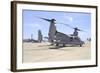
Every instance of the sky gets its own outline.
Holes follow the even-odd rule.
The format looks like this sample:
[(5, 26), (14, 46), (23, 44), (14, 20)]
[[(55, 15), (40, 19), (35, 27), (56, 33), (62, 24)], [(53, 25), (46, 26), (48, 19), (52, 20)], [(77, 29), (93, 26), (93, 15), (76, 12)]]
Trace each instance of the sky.
[[(23, 27), (23, 39), (27, 39), (31, 38), (31, 34), (32, 35), (34, 36), (32, 38), (36, 40), (38, 39), (38, 30), (41, 30), (43, 37), (48, 37), (48, 34), (50, 23), (44, 20), (37, 18), (40, 17), (46, 18), (48, 19), (52, 19), (52, 18), (56, 19), (56, 21), (57, 23), (61, 23), (68, 24), (73, 27), (77, 27), (82, 30), (84, 31), (82, 32), (83, 31), (79, 31), (79, 36), (83, 41), (86, 40), (86, 39), (91, 37), (91, 13), (73, 12), (69, 12), (53, 11), (43, 11), (27, 10), (23, 10), (22, 14), (22, 18), (23, 22), (22, 21)], [(68, 35), (73, 34), (74, 29), (73, 31), (73, 29), (66, 26), (62, 24), (56, 24), (55, 23), (57, 30), (58, 31), (64, 33)]]

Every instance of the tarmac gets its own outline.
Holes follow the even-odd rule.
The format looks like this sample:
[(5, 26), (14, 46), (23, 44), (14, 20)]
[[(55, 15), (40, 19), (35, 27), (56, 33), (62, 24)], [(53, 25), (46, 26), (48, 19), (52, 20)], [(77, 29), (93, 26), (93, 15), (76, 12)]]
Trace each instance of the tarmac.
[(23, 63), (27, 63), (40, 62), (44, 62), (59, 61), (69, 61), (80, 60), (84, 60), (92, 58), (91, 57), (91, 49), (90, 42), (86, 42), (82, 47), (77, 46), (73, 46), (59, 47), (59, 48), (55, 46), (50, 46), (50, 43), (46, 42), (38, 43), (30, 43), (24, 42), (23, 45)]

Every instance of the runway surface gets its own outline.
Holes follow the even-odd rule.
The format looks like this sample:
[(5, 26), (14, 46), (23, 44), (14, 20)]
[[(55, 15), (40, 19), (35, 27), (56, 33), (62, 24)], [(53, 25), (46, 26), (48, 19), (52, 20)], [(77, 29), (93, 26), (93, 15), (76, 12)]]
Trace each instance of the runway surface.
[(61, 47), (58, 49), (57, 50), (55, 46), (50, 46), (50, 43), (46, 42), (41, 42), (43, 43), (23, 43), (23, 63), (27, 63), (40, 62), (44, 62), (59, 61), (67, 61), (71, 60), (69, 61), (80, 60), (84, 60), (92, 58), (91, 57), (91, 51), (90, 42), (85, 43), (83, 46), (83, 47), (76, 46), (72, 47), (67, 47), (69, 46), (63, 47)]

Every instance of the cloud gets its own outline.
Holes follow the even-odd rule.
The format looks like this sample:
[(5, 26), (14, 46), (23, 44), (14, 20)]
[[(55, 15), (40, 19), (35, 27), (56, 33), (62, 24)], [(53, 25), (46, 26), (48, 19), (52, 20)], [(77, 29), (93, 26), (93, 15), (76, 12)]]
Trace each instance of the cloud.
[(64, 14), (64, 18), (69, 21), (72, 22), (73, 22), (73, 17), (70, 16), (66, 14)]
[(38, 28), (42, 27), (38, 24), (33, 24), (34, 27)]
[(37, 23), (33, 23), (29, 24), (26, 24), (27, 27), (32, 28), (40, 29), (41, 27), (41, 25)]
[(68, 21), (73, 22), (73, 17), (69, 16), (65, 16), (65, 17)]
[(73, 20), (73, 18), (71, 17), (69, 17), (69, 21), (72, 22)]

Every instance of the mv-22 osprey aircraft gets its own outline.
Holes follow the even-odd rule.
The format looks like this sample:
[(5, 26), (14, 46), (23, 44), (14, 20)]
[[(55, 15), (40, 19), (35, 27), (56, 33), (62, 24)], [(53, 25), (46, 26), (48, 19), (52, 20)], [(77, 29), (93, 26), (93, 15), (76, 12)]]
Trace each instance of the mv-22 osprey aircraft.
[[(73, 27), (67, 24), (61, 23), (58, 24), (63, 24), (73, 29), (74, 29), (73, 35), (72, 33), (70, 36), (68, 35), (57, 31), (56, 28), (55, 24), (57, 24), (55, 19), (49, 19), (38, 17), (39, 18), (49, 22), (50, 24), (48, 36), (49, 36), (48, 39), (51, 44), (51, 45), (55, 45), (58, 46), (62, 44), (63, 48), (64, 47), (67, 45), (73, 45), (71, 46), (75, 45), (79, 45), (80, 47), (85, 43), (79, 38), (78, 34), (78, 31), (83, 31), (77, 28), (78, 27), (73, 28)], [(66, 31), (67, 31), (67, 30), (66, 29)]]

